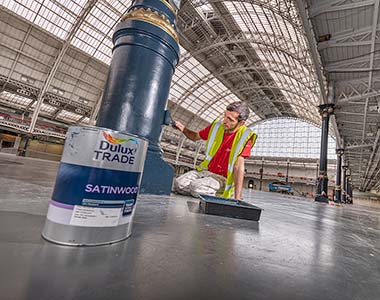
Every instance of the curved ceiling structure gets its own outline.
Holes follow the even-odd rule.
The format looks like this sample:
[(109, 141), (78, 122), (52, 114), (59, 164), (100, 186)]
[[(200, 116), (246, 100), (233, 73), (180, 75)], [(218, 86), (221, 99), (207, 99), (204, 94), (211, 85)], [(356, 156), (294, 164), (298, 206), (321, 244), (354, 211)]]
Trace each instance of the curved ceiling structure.
[(378, 67), (380, 59), (379, 53), (380, 49), (379, 28), (379, 1), (352, 1), (342, 0), (326, 1), (306, 0), (305, 4), (307, 8), (307, 21), (314, 34), (314, 47), (318, 52), (331, 93), (331, 100), (335, 105), (335, 118), (345, 151), (345, 163), (350, 168), (354, 186), (364, 190), (380, 190), (380, 153), (379, 149), (380, 129), (380, 82), (379, 78), (380, 73)]
[[(222, 114), (227, 104), (239, 99), (248, 103), (251, 110), (250, 126), (261, 120), (280, 117), (300, 118), (317, 125), (321, 124), (317, 105), (327, 102), (327, 84), (334, 84), (337, 113), (332, 125), (338, 144), (342, 141), (348, 150), (347, 158), (353, 168), (360, 170), (355, 185), (370, 188), (364, 181), (380, 170), (373, 167), (378, 161), (376, 149), (380, 133), (370, 129), (378, 123), (377, 113), (367, 112), (376, 103), (378, 79), (375, 64), (380, 57), (376, 53), (378, 1), (337, 1), (249, 0), (245, 1), (189, 0), (183, 2), (177, 18), (181, 49), (181, 59), (172, 80), (168, 105), (174, 119), (180, 120), (194, 129), (200, 129)], [(96, 119), (112, 53), (112, 30), (127, 10), (132, 1), (102, 0), (82, 0), (78, 1), (60, 0), (0, 0), (0, 106), (1, 110), (0, 125), (24, 132), (63, 137), (66, 124), (78, 123), (91, 124)], [(176, 131), (168, 127), (163, 130), (162, 147), (169, 149), (186, 146), (191, 152), (201, 147), (185, 141)], [(362, 160), (351, 160), (359, 155)]]

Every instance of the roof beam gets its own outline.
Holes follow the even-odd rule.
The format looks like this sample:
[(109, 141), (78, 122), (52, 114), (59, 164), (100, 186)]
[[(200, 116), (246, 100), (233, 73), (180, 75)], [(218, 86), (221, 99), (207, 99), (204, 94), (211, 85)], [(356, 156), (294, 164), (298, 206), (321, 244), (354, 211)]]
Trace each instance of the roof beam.
[[(347, 97), (342, 96), (337, 99), (337, 105), (342, 105), (349, 104), (349, 102), (363, 101), (365, 98), (367, 99), (380, 96), (380, 91), (371, 91), (373, 92), (368, 92), (361, 94), (358, 93), (355, 95)], [(361, 104), (365, 104), (364, 102)]]
[(78, 16), (76, 21), (71, 28), (67, 37), (63, 44), (61, 49), (51, 69), (37, 98), (37, 103), (34, 109), (30, 125), (28, 131), (29, 133), (33, 133), (37, 120), (39, 114), (41, 109), (45, 94), (48, 90), (50, 86), (51, 82), (55, 75), (57, 71), (66, 52), (70, 45), (72, 40), (87, 16), (90, 12), (93, 7), (94, 7), (98, 0), (89, 0), (86, 5)]
[(327, 100), (327, 95), (325, 85), (325, 79), (322, 73), (321, 65), (322, 66), (320, 57), (317, 48), (316, 44), (316, 40), (311, 27), (310, 18), (307, 14), (306, 8), (303, 0), (297, 0), (296, 2), (301, 19), (303, 24), (312, 58), (312, 59), (317, 76), (321, 93), (322, 98), (320, 104), (328, 103)]
[[(376, 46), (376, 38), (378, 21), (379, 7), (380, 1), (378, 0), (375, 3), (373, 14), (372, 33), (371, 39), (372, 43), (371, 47), (370, 64), (370, 69), (373, 69), (374, 61), (374, 53)], [(363, 130), (362, 135), (362, 144), (364, 144), (365, 134), (366, 136), (367, 118), (367, 117), (369, 97), (366, 97), (365, 103), (364, 114)], [(370, 91), (372, 89), (373, 75), (373, 71), (370, 71), (369, 76), (368, 85)], [(361, 151), (361, 157), (360, 161), (359, 172), (361, 172), (363, 163), (362, 159), (363, 149)], [(365, 178), (361, 177), (363, 180), (361, 185), (362, 189), (364, 186), (364, 182)], [(376, 139), (378, 142), (378, 137), (380, 133), (378, 130)], [(368, 162), (368, 168), (369, 166), (370, 162), (369, 164)]]
[(363, 148), (370, 148), (374, 146), (371, 144), (360, 144), (362, 145), (358, 145), (346, 146), (345, 149), (346, 150), (358, 149)]
[[(347, 43), (347, 46), (355, 45), (355, 43), (364, 44), (364, 45), (369, 44), (370, 46), (370, 38), (372, 30), (372, 26), (363, 27), (358, 29), (351, 28), (334, 34), (328, 41), (320, 42), (318, 44), (318, 49), (323, 49), (329, 47), (333, 47), (342, 46)], [(380, 30), (380, 25), (378, 25), (376, 30)]]
[[(370, 175), (369, 173), (372, 166), (373, 161), (375, 157), (378, 153), (378, 147), (380, 136), (380, 129), (378, 129), (377, 132), (375, 140), (373, 144), (372, 152), (369, 160), (367, 164), (367, 167), (363, 177), (362, 187), (363, 191), (367, 189), (370, 182), (372, 181), (374, 172), (375, 172), (377, 167), (379, 163), (379, 160), (378, 160), (376, 165)], [(366, 178), (371, 177), (368, 179)]]
[[(374, 5), (376, 1), (374, 0), (369, 0), (352, 3), (346, 3), (349, 1), (343, 0), (336, 0), (334, 1), (328, 1), (328, 3), (320, 5), (315, 5), (311, 6), (309, 10), (310, 12), (310, 18), (312, 18), (324, 13), (328, 13), (336, 11), (340, 11), (359, 8)], [(317, 1), (314, 3), (318, 3)]]

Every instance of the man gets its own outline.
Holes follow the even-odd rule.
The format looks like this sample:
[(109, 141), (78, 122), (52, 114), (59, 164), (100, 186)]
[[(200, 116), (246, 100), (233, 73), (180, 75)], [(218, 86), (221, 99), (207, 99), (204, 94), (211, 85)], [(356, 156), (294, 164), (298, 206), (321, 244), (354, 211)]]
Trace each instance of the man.
[(249, 116), (249, 109), (245, 102), (235, 102), (228, 105), (225, 112), (223, 121), (216, 120), (206, 128), (198, 132), (195, 132), (187, 128), (180, 122), (174, 121), (174, 127), (183, 132), (185, 136), (191, 140), (196, 141), (202, 139), (207, 141), (206, 146), (206, 159), (198, 166), (196, 171), (191, 171), (176, 178), (174, 184), (175, 191), (182, 194), (190, 194), (196, 197), (200, 194), (216, 195), (228, 198), (242, 199), (242, 191), (244, 176), (244, 158), (250, 156), (251, 149), (256, 141), (256, 134), (244, 125)]

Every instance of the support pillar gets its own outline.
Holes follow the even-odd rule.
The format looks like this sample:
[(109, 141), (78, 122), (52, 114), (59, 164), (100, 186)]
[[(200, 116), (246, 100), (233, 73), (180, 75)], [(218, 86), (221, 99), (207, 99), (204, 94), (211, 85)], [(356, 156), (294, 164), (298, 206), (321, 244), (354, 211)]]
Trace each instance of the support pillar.
[(136, 0), (123, 18), (121, 23), (116, 26), (113, 38), (114, 45), (113, 55), (97, 121), (96, 126), (109, 128), (120, 132), (133, 134), (148, 140), (149, 144), (140, 189), (141, 193), (170, 195), (171, 191), (174, 169), (163, 160), (161, 150), (158, 144), (163, 125), (169, 125), (170, 117), (166, 110), (171, 80), (180, 55), (175, 21), (176, 17), (176, 9), (171, 1), (147, 0)]
[(347, 188), (346, 197), (346, 203), (348, 204), (352, 204), (353, 202), (352, 195), (353, 195), (352, 191), (352, 187), (351, 174), (350, 170), (347, 171), (349, 172), (346, 177), (347, 182), (346, 184)]
[(16, 152), (16, 155), (21, 156), (26, 156), (27, 148), (28, 150), (30, 139), (33, 137), (30, 135), (23, 135), (25, 136), (21, 136), (21, 140), (20, 141), (19, 146)]
[(346, 203), (347, 187), (347, 173), (348, 167), (349, 166), (345, 165), (341, 168), (343, 168), (343, 182), (342, 199), (342, 203)]
[(320, 154), (320, 164), (318, 180), (318, 185), (316, 194), (315, 201), (321, 202), (328, 203), (328, 187), (327, 164), (328, 141), (329, 121), (330, 115), (334, 113), (334, 104), (328, 103), (330, 104), (324, 104), (319, 106), (320, 112), (322, 116), (322, 128)]
[(263, 174), (264, 163), (264, 159), (262, 159), (262, 163), (261, 167), (259, 171), (260, 175), (260, 184), (259, 189), (261, 192), (262, 188)]
[(344, 149), (336, 149), (337, 157), (336, 174), (336, 178), (335, 197), (335, 202), (340, 204), (342, 201), (341, 202), (342, 190), (341, 178), (342, 170), (342, 158), (344, 151)]
[(285, 177), (286, 184), (288, 184), (289, 172), (290, 161), (288, 158), (287, 162), (286, 175), (286, 179)]

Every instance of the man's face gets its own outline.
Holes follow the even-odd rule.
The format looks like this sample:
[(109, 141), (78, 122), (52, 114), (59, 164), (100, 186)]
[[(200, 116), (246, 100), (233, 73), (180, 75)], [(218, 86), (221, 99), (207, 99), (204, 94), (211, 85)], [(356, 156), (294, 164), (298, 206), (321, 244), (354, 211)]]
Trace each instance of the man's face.
[(234, 132), (240, 128), (245, 122), (244, 120), (238, 121), (239, 113), (234, 111), (230, 111), (226, 110), (224, 116), (224, 118), (223, 123), (225, 132), (230, 133)]

